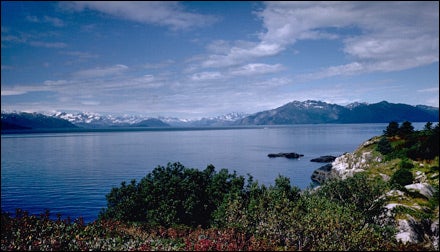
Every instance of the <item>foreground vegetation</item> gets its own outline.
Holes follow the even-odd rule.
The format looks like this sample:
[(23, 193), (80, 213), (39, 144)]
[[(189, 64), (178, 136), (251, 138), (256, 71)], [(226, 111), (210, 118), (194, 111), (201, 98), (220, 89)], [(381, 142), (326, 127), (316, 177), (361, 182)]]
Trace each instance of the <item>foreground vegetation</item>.
[[(397, 231), (393, 219), (389, 218), (386, 205), (391, 199), (383, 196), (391, 190), (401, 190), (408, 192), (404, 186), (414, 182), (416, 171), (423, 162), (423, 172), (428, 175), (427, 181), (435, 187), (434, 198), (411, 192), (411, 201), (421, 205), (421, 211), (402, 207), (393, 210), (395, 215), (413, 214), (423, 219), (438, 218), (438, 146), (439, 127), (428, 123), (423, 131), (416, 131), (406, 122), (400, 126), (392, 122), (378, 141), (366, 148), (382, 159), (382, 162), (372, 164), (368, 171), (357, 173), (343, 180), (330, 180), (319, 187), (302, 191), (291, 185), (288, 178), (279, 176), (271, 186), (261, 185), (249, 175), (245, 178), (225, 169), (218, 171), (211, 164), (204, 170), (188, 168), (179, 163), (170, 163), (165, 167), (159, 166), (139, 181), (122, 182), (120, 187), (112, 189), (107, 198), (108, 205), (100, 214), (98, 220), (86, 225), (80, 220), (49, 220), (49, 212), (39, 215), (30, 215), (18, 209), (14, 217), (2, 212), (1, 229), (1, 250), (234, 250), (405, 250), (435, 250), (429, 241), (413, 244), (400, 242), (394, 237)], [(389, 179), (385, 179), (377, 173), (389, 175)]]

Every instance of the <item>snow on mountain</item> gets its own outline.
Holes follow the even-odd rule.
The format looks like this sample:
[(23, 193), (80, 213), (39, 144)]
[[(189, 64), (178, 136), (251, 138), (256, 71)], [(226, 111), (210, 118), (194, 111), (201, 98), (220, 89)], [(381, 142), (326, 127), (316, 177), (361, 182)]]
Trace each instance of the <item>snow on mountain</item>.
[(360, 103), (358, 102), (353, 102), (355, 103), (351, 103), (345, 106), (346, 108), (350, 109), (350, 110), (360, 106), (365, 106), (369, 104), (365, 102)]
[(248, 114), (237, 112), (233, 112), (231, 113), (227, 113), (229, 114), (213, 117), (207, 118), (205, 118), (210, 120), (227, 121), (234, 121), (238, 119), (240, 119), (248, 115)]
[(235, 122), (236, 125), (275, 125), (298, 124), (325, 123), (384, 123), (392, 121), (400, 122), (405, 121), (417, 122), (438, 121), (438, 108), (426, 106), (413, 106), (406, 104), (395, 104), (384, 101), (372, 104), (362, 103), (354, 103), (344, 106), (318, 101), (308, 100), (303, 102), (297, 101), (293, 101), (275, 109), (260, 112), (253, 114)]
[(56, 112), (52, 116), (64, 119), (69, 121), (74, 124), (82, 126), (127, 126), (135, 124), (150, 118), (141, 116), (129, 115), (116, 116), (110, 115), (101, 115), (97, 113), (85, 112), (76, 113)]
[(245, 117), (248, 114), (235, 112), (224, 115), (213, 117), (198, 119), (182, 119), (174, 117), (159, 117), (155, 118), (139, 115), (124, 115), (120, 116), (110, 115), (101, 115), (97, 113), (85, 112), (76, 113), (56, 112), (51, 114), (51, 116), (67, 120), (76, 125), (84, 127), (97, 127), (120, 126), (132, 126), (149, 119), (157, 119), (169, 125), (177, 127), (192, 126), (224, 126), (231, 122)]

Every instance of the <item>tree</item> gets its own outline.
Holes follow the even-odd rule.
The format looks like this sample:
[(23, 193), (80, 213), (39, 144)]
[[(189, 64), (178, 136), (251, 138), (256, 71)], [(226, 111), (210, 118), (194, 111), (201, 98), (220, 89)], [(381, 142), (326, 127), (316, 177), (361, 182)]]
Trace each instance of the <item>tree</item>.
[(391, 121), (393, 122), (390, 122), (386, 129), (385, 131), (384, 129), (384, 135), (388, 137), (392, 137), (398, 134), (399, 130), (399, 124), (395, 121)]
[(433, 123), (431, 122), (427, 122), (424, 127), (424, 130), (427, 131), (431, 131), (432, 129), (432, 127)]
[(414, 133), (414, 128), (411, 123), (412, 122), (406, 121), (404, 122), (403, 122), (399, 129), (398, 134), (398, 135), (402, 137), (406, 137), (413, 133)]
[(386, 137), (382, 137), (378, 143), (376, 149), (378, 151), (383, 155), (386, 155), (392, 152), (392, 147), (390, 143)]

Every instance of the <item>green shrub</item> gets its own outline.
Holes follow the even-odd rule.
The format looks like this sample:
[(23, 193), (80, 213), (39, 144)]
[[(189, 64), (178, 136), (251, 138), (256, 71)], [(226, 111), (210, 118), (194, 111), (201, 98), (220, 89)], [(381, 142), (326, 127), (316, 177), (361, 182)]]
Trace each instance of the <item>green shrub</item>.
[(244, 186), (244, 178), (234, 173), (230, 174), (226, 169), (222, 169), (219, 173), (216, 173), (214, 166), (210, 165), (203, 171), (191, 168), (187, 168), (179, 163), (170, 163), (165, 167), (159, 166), (146, 176), (138, 183), (133, 179), (128, 186), (125, 182), (121, 183), (121, 187), (112, 189), (110, 193), (106, 196), (108, 204), (106, 209), (102, 210), (99, 216), (100, 219), (111, 219), (125, 221), (145, 222), (154, 225), (170, 226), (182, 224), (194, 227), (200, 225), (205, 227), (210, 225), (211, 215), (223, 201), (223, 199), (228, 193), (242, 191)]
[(386, 155), (392, 152), (392, 147), (390, 143), (386, 137), (382, 137), (378, 143), (377, 144), (376, 150), (380, 152), (382, 155)]
[(414, 166), (414, 164), (410, 161), (407, 159), (405, 158), (401, 160), (399, 164), (400, 169), (412, 169)]
[(409, 184), (413, 184), (412, 183), (414, 179), (412, 172), (409, 169), (405, 168), (400, 168), (393, 174), (390, 180), (391, 185), (404, 186)]

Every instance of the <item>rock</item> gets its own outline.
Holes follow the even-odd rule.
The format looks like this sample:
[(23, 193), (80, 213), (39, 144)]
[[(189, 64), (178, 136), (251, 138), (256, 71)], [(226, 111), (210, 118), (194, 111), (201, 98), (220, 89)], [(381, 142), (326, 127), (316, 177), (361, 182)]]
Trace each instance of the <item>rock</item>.
[[(439, 219), (436, 219), (431, 225), (431, 238), (433, 245), (436, 250), (438, 250), (439, 246)], [(438, 213), (437, 211), (437, 215), (438, 217)]]
[(405, 219), (401, 219), (397, 220), (397, 232), (395, 236), (397, 240), (404, 243), (415, 244), (424, 242), (429, 241), (437, 252), (438, 249), (439, 225), (438, 219), (434, 220), (418, 220), (408, 214)]
[(398, 220), (397, 229), (396, 240), (400, 241), (405, 244), (408, 243), (412, 244), (419, 243), (423, 241), (423, 236), (420, 234), (423, 234), (422, 229), (423, 231), (423, 226), (418, 222), (411, 216), (406, 216), (409, 218), (407, 219), (402, 219)]
[(416, 171), (416, 177), (414, 178), (414, 182), (419, 183), (426, 183), (427, 181), (427, 177), (425, 173), (420, 171)]
[(313, 162), (317, 162), (326, 163), (333, 162), (336, 158), (335, 156), (327, 155), (325, 156), (321, 156), (317, 158), (312, 159), (309, 161)]
[(416, 183), (414, 184), (406, 185), (405, 188), (410, 191), (414, 191), (418, 192), (424, 196), (429, 199), (429, 198), (433, 197), (434, 192), (434, 188), (430, 185), (427, 183)]
[(332, 172), (338, 177), (342, 179), (346, 179), (348, 177), (352, 177), (356, 173), (364, 171), (368, 169), (372, 162), (377, 162), (377, 158), (375, 161), (371, 152), (362, 152), (360, 155), (355, 153), (346, 153), (336, 158), (332, 163)]
[(313, 172), (310, 179), (320, 184), (324, 183), (327, 180), (332, 177), (332, 173), (331, 172), (332, 168), (332, 164), (327, 164), (317, 169)]
[(270, 158), (281, 157), (285, 157), (290, 159), (297, 158), (304, 156), (303, 154), (299, 154), (294, 152), (290, 153), (284, 153), (272, 154), (268, 154), (269, 159)]

